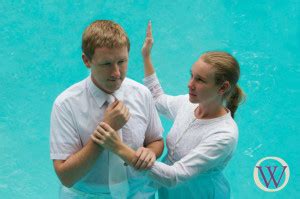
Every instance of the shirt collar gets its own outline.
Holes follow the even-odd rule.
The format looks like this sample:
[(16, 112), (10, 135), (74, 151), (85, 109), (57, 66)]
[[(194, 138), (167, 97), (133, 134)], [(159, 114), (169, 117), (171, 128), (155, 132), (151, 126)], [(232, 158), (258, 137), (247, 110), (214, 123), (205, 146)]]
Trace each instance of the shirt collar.
[[(114, 97), (110, 94), (108, 94), (103, 91), (96, 86), (92, 80), (90, 75), (87, 80), (87, 85), (90, 92), (94, 98), (96, 102), (100, 109), (106, 101), (111, 102), (112, 102)], [(112, 94), (119, 100), (123, 100), (123, 82), (120, 88)]]

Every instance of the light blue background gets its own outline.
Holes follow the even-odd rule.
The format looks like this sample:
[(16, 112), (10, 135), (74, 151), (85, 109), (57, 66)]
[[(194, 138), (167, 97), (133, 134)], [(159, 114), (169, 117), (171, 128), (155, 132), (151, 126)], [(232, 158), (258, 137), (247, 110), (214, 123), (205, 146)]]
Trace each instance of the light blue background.
[[(81, 35), (85, 27), (97, 19), (111, 19), (121, 24), (127, 32), (131, 40), (131, 49), (128, 76), (140, 82), (143, 76), (143, 67), (140, 53), (148, 19), (152, 20), (155, 43), (153, 49), (153, 61), (165, 91), (173, 95), (186, 93), (190, 67), (202, 52), (209, 50), (225, 50), (236, 56), (240, 63), (242, 72), (240, 83), (247, 95), (247, 101), (239, 109), (235, 117), (240, 129), (239, 144), (235, 155), (226, 169), (225, 174), (230, 182), (232, 191), (232, 199), (244, 198), (299, 198), (300, 169), (299, 158), (299, 108), (298, 101), (299, 95), (300, 47), (300, 6), (297, 0), (281, 1), (277, 0), (259, 1), (218, 0), (210, 1), (180, 0), (141, 1), (135, 0), (111, 1), (42, 1), (8, 1), (0, 0), (0, 7), (0, 166), (0, 198), (56, 198), (58, 189), (58, 181), (49, 158), (49, 118), (52, 104), (56, 96), (69, 86), (87, 76), (88, 72), (81, 60)], [(257, 160), (267, 156), (279, 156), (288, 163), (291, 173), (289, 183), (281, 192), (267, 193), (257, 188), (253, 179), (253, 170)], [(167, 131), (172, 123), (163, 119), (164, 126)]]

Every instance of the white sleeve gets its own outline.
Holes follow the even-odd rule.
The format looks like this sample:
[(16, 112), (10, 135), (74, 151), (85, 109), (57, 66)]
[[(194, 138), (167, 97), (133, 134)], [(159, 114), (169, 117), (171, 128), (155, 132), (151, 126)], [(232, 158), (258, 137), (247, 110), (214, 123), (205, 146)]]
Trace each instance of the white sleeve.
[(162, 185), (167, 187), (171, 187), (197, 176), (205, 173), (210, 170), (215, 168), (218, 166), (222, 166), (227, 158), (230, 158), (235, 148), (237, 140), (229, 135), (228, 137), (229, 132), (218, 132), (208, 137), (202, 142), (196, 148), (192, 150), (185, 156), (181, 159), (172, 165), (168, 165), (161, 162), (155, 162), (148, 174), (153, 180)]
[(181, 105), (183, 104), (182, 101), (186, 100), (186, 95), (172, 96), (165, 94), (163, 90), (155, 73), (149, 76), (148, 76), (143, 79), (145, 85), (150, 91), (152, 95), (157, 109), (159, 113), (172, 120), (174, 120)]
[(82, 147), (81, 139), (76, 131), (76, 128), (73, 121), (71, 112), (67, 110), (64, 106), (58, 106), (55, 102), (51, 113), (50, 136), (50, 158), (53, 159), (57, 159), (64, 160), (81, 149)]
[(154, 102), (151, 95), (149, 91), (147, 90), (148, 91), (146, 94), (148, 102), (148, 111), (149, 115), (148, 116), (149, 120), (148, 121), (148, 125), (146, 130), (145, 135), (144, 145), (146, 146), (151, 143), (155, 141), (163, 139), (162, 135), (163, 129), (159, 116), (155, 107)]

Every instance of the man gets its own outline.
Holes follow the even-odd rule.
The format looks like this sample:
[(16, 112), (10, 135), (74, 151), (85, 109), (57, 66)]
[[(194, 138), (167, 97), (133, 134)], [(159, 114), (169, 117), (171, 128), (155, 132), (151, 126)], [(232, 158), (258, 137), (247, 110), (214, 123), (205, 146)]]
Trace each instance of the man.
[[(126, 77), (127, 68), (130, 45), (128, 37), (122, 27), (111, 21), (99, 19), (86, 28), (82, 38), (82, 58), (84, 63), (91, 71), (91, 75), (82, 81), (73, 85), (58, 96), (54, 103), (51, 116), (50, 154), (56, 172), (62, 184), (60, 198), (66, 198), (91, 197), (114, 198), (111, 180), (116, 174), (124, 169), (128, 178), (129, 188), (128, 198), (149, 198), (154, 196), (155, 191), (148, 188), (146, 178), (143, 173), (125, 166), (122, 161), (118, 161), (110, 152), (94, 142), (91, 137), (94, 131), (100, 128), (100, 122), (105, 122), (118, 132), (127, 146), (138, 152), (135, 162), (136, 169), (144, 168), (154, 162), (161, 154), (163, 149), (162, 132), (162, 126), (152, 100), (150, 92), (142, 85)], [(134, 164), (132, 161), (127, 164)]]

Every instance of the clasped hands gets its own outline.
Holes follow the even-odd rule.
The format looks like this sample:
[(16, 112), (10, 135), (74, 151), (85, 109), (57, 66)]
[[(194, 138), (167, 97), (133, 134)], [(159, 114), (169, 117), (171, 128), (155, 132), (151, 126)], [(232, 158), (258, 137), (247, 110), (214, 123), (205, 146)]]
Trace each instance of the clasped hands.
[[(128, 109), (122, 101), (116, 100), (108, 106), (104, 114), (103, 122), (99, 123), (91, 136), (91, 138), (94, 142), (100, 146), (109, 150), (118, 155), (123, 152), (121, 151), (123, 149), (122, 146), (126, 145), (122, 141), (117, 131), (123, 127), (130, 118), (130, 114)], [(129, 161), (131, 166), (138, 170), (142, 170), (151, 168), (154, 163), (156, 159), (156, 155), (153, 151), (149, 149), (144, 147), (140, 147)], [(122, 151), (125, 153), (127, 151)]]

